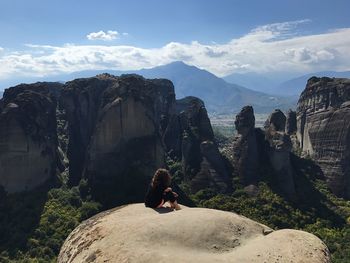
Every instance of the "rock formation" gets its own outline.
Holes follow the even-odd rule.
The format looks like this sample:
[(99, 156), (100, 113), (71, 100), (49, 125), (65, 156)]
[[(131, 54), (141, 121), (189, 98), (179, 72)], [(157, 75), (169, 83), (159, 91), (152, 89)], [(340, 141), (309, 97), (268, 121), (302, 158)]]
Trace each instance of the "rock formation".
[(330, 262), (329, 251), (323, 242), (315, 236), (306, 232), (286, 229), (275, 231), (259, 223), (233, 213), (203, 208), (187, 208), (173, 212), (166, 209), (155, 209), (145, 208), (143, 204), (133, 204), (107, 211), (97, 215), (81, 224), (69, 235), (61, 249), (58, 259), (58, 263), (92, 262), (150, 262), (154, 263), (161, 262), (246, 262), (252, 263), (265, 262), (284, 262), (325, 263)]
[(260, 174), (269, 171), (273, 173), (273, 179), (281, 193), (291, 197), (295, 194), (295, 189), (293, 175), (293, 170), (290, 159), (290, 154), (292, 147), (290, 137), (285, 133), (286, 119), (284, 113), (279, 110), (275, 110), (269, 117), (265, 124), (264, 130), (255, 128), (255, 120), (253, 108), (246, 105), (236, 117), (235, 123), (237, 134), (232, 143), (232, 164), (235, 170), (235, 175), (239, 177), (241, 184), (246, 187), (247, 192), (254, 192), (254, 186), (267, 174)]
[(0, 184), (8, 193), (30, 190), (46, 182), (54, 177), (59, 166), (59, 162), (57, 152), (58, 146), (56, 128), (56, 97), (62, 85), (58, 83), (37, 83), (30, 85), (20, 85), (6, 90), (3, 98), (0, 102)]
[(129, 201), (142, 200), (147, 186), (153, 173), (157, 168), (165, 166), (165, 154), (161, 139), (162, 127), (165, 117), (173, 111), (175, 100), (174, 88), (171, 82), (167, 80), (147, 80), (140, 76), (132, 75), (126, 75), (119, 77), (104, 74), (93, 78), (75, 80), (67, 83), (63, 89), (62, 101), (66, 108), (69, 126), (69, 138), (68, 155), (70, 162), (70, 169), (71, 183), (75, 184), (83, 177), (87, 178), (94, 190), (95, 196), (104, 203), (112, 203), (117, 200)]
[(298, 126), (297, 135), (302, 150), (305, 155), (309, 155), (321, 168), (332, 191), (339, 196), (350, 198), (350, 120), (350, 79), (324, 78), (311, 77), (308, 81), (307, 85), (300, 97), (297, 110), (297, 122)]
[(265, 125), (265, 137), (269, 145), (268, 152), (270, 163), (273, 169), (275, 179), (281, 191), (291, 197), (295, 194), (295, 187), (293, 175), (293, 170), (290, 158), (292, 147), (292, 143), (288, 134), (285, 133), (286, 118), (283, 112), (279, 110), (275, 110), (269, 117)]
[(193, 97), (187, 97), (176, 102), (176, 110), (178, 118), (178, 122), (174, 128), (170, 126), (167, 130), (174, 130), (177, 126), (178, 130), (175, 142), (180, 146), (174, 146), (180, 148), (181, 156), (176, 157), (182, 161), (183, 171), (185, 179), (190, 185), (192, 191), (196, 192), (201, 189), (208, 188), (213, 188), (220, 192), (226, 192), (231, 190), (231, 181), (224, 162), (216, 144), (214, 141), (214, 136), (208, 115), (203, 103), (200, 99)]
[(251, 185), (251, 184), (256, 185), (259, 179), (260, 156), (258, 150), (258, 145), (255, 127), (255, 118), (253, 108), (250, 106), (246, 106), (242, 108), (240, 113), (236, 115), (235, 126), (237, 131), (237, 135), (234, 139), (233, 144), (233, 165), (236, 171), (236, 173), (239, 177), (242, 184), (246, 186)]
[(286, 125), (285, 130), (286, 134), (291, 135), (296, 133), (297, 129), (297, 125), (296, 112), (292, 110), (290, 110), (287, 112), (286, 121)]

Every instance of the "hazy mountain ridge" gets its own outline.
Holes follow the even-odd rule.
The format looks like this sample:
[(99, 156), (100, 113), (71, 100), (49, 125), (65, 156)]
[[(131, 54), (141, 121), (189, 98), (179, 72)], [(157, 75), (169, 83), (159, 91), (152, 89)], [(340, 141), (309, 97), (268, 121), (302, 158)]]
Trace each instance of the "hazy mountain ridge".
[(300, 95), (300, 94), (304, 89), (308, 79), (314, 76), (316, 77), (320, 77), (341, 78), (350, 78), (350, 71), (339, 72), (331, 71), (321, 71), (323, 72), (319, 72), (307, 74), (293, 79), (291, 79), (280, 84), (276, 89), (288, 95)]
[(252, 72), (244, 73), (233, 73), (222, 78), (230, 83), (234, 83), (248, 88), (254, 90), (271, 94), (281, 95), (288, 96), (299, 96), (304, 89), (308, 79), (314, 76), (321, 77), (350, 78), (350, 71), (337, 72), (335, 71), (322, 71), (320, 72), (316, 72), (310, 73), (292, 78), (287, 78), (284, 76), (279, 76), (278, 73), (275, 77), (271, 77), (267, 75)]
[[(224, 80), (205, 70), (178, 61), (169, 64), (147, 69), (128, 71), (102, 70), (92, 70), (75, 72), (68, 74), (47, 78), (44, 80), (55, 81), (66, 81), (77, 78), (88, 77), (107, 72), (114, 75), (118, 75), (134, 73), (141, 75), (147, 78), (163, 78), (170, 79), (173, 83), (175, 87), (177, 98), (182, 98), (188, 96), (195, 96), (201, 98), (204, 102), (207, 108), (210, 113), (227, 113), (238, 112), (244, 105), (252, 105), (258, 113), (267, 113), (276, 108), (280, 108), (284, 110), (295, 107), (297, 99), (271, 95), (265, 93), (252, 90), (235, 84), (229, 83)], [(28, 79), (27, 82), (35, 82), (43, 79)]]

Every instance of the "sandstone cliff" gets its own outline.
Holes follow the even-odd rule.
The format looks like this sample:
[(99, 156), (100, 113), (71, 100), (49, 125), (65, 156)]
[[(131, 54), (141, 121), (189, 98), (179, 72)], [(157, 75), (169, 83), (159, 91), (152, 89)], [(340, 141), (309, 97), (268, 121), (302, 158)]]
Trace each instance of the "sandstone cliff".
[(66, 109), (69, 128), (69, 134), (68, 157), (70, 161), (70, 180), (73, 185), (78, 183), (81, 178), (87, 178), (96, 198), (104, 203), (109, 203), (142, 200), (148, 183), (153, 173), (157, 168), (165, 166), (165, 153), (161, 138), (162, 130), (162, 125), (166, 116), (173, 111), (175, 100), (174, 88), (171, 82), (167, 80), (147, 80), (140, 76), (132, 75), (125, 75), (120, 77), (104, 74), (93, 78), (75, 80), (67, 83), (64, 88), (62, 98), (62, 103)]
[(255, 120), (254, 111), (251, 106), (243, 107), (240, 113), (236, 115), (235, 123), (235, 127), (237, 131), (237, 135), (234, 139), (232, 147), (233, 147), (233, 165), (236, 171), (236, 173), (239, 177), (242, 184), (246, 186), (251, 185), (251, 184), (256, 185), (260, 179), (260, 169), (261, 157), (258, 150), (258, 141), (255, 126)]
[(292, 143), (289, 135), (285, 133), (286, 119), (287, 119), (283, 112), (278, 109), (271, 113), (265, 125), (265, 138), (267, 141), (269, 146), (267, 152), (270, 162), (271, 166), (273, 170), (274, 178), (277, 184), (279, 189), (284, 193), (290, 197), (293, 197), (295, 194), (294, 173), (290, 158), (292, 147)]
[(59, 162), (57, 152), (58, 146), (56, 128), (56, 99), (62, 85), (58, 83), (36, 83), (31, 85), (21, 85), (5, 90), (4, 96), (0, 103), (0, 184), (8, 193), (30, 190), (42, 184), (50, 179), (53, 179), (59, 166)]
[(49, 178), (56, 176), (56, 169), (63, 170), (69, 168), (68, 180), (71, 186), (77, 185), (82, 178), (87, 179), (93, 190), (92, 194), (100, 201), (115, 204), (142, 200), (144, 193), (152, 175), (157, 168), (166, 166), (165, 160), (167, 156), (183, 164), (184, 179), (189, 183), (194, 192), (207, 187), (214, 187), (223, 193), (230, 189), (230, 179), (217, 146), (214, 142), (214, 137), (210, 122), (203, 102), (197, 98), (191, 97), (176, 101), (173, 84), (165, 79), (148, 80), (138, 75), (125, 75), (118, 77), (107, 74), (102, 74), (95, 77), (73, 80), (65, 84), (53, 83), (38, 83), (13, 87), (5, 91), (4, 98), (0, 101), (1, 121), (0, 136), (0, 184), (9, 192), (26, 190), (41, 184)]
[(254, 186), (257, 186), (258, 182), (264, 180), (272, 180), (272, 183), (277, 186), (277, 191), (293, 199), (295, 193), (294, 174), (290, 158), (292, 147), (290, 136), (285, 131), (286, 121), (286, 117), (282, 111), (276, 110), (271, 113), (265, 124), (264, 129), (255, 128), (255, 120), (253, 108), (246, 105), (236, 117), (235, 124), (237, 134), (232, 143), (232, 155), (231, 162), (234, 169), (235, 176), (239, 177), (240, 183), (246, 187), (247, 192), (254, 192)]
[(231, 181), (224, 162), (216, 144), (214, 141), (214, 136), (208, 115), (203, 102), (199, 99), (194, 97), (187, 97), (176, 102), (176, 110), (178, 118), (178, 124), (174, 127), (170, 126), (168, 130), (172, 130), (177, 129), (176, 141), (180, 143), (181, 155), (176, 157), (182, 161), (184, 180), (189, 182), (192, 191), (195, 192), (201, 189), (208, 188), (212, 188), (219, 192), (226, 192), (231, 190)]
[(104, 212), (84, 222), (69, 235), (61, 249), (58, 259), (58, 263), (90, 262), (187, 262), (281, 262), (325, 263), (330, 262), (329, 251), (323, 242), (315, 236), (306, 232), (288, 229), (275, 231), (259, 223), (233, 213), (201, 208), (186, 208), (182, 210), (173, 212), (165, 208), (156, 210), (147, 208), (142, 204), (133, 204)]
[(310, 156), (321, 168), (327, 181), (329, 186), (335, 194), (348, 198), (350, 198), (350, 121), (350, 79), (322, 78), (318, 78), (314, 77), (309, 79), (306, 87), (299, 99), (297, 111), (297, 136), (300, 143), (300, 147), (304, 154)]

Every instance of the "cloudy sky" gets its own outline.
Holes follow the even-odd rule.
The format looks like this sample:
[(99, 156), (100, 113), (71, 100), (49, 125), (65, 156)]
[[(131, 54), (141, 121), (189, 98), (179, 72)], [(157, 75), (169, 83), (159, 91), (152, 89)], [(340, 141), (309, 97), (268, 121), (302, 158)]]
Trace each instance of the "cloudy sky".
[(19, 79), (29, 77), (47, 77), (84, 70), (103, 69), (128, 70), (154, 67), (180, 60), (207, 70), (219, 76), (224, 76), (232, 73), (255, 72), (263, 74), (287, 74), (294, 76), (324, 70), (345, 71), (350, 70), (350, 1), (346, 0), (283, 0), (246, 1), (224, 0), (147, 0), (107, 1), (87, 0), (83, 1), (53, 0), (0, 0), (0, 83), (10, 79)]

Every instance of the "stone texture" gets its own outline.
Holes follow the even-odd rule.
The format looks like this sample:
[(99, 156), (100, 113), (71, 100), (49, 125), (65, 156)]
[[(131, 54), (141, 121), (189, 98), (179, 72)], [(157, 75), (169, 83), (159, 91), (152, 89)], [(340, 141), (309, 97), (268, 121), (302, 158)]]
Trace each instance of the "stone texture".
[(326, 263), (331, 261), (328, 249), (322, 241), (315, 236), (306, 232), (287, 229), (275, 231), (259, 223), (233, 213), (203, 208), (184, 208), (178, 211), (171, 211), (165, 208), (161, 209), (155, 209), (145, 208), (143, 204), (133, 204), (107, 211), (97, 215), (79, 225), (68, 237), (62, 247), (58, 259), (58, 263), (93, 262), (182, 262), (243, 262), (256, 263), (265, 262)]
[(103, 74), (94, 78), (73, 80), (65, 86), (62, 99), (67, 111), (70, 135), (68, 151), (70, 161), (71, 183), (75, 184), (83, 177), (88, 178), (96, 198), (104, 203), (112, 203), (123, 200), (129, 202), (143, 199), (144, 193), (151, 176), (157, 168), (165, 166), (165, 154), (162, 142), (162, 129), (167, 126), (166, 117), (174, 110), (175, 96), (172, 83), (167, 80), (147, 80), (140, 76), (132, 75), (126, 75), (119, 77)]
[(269, 129), (270, 128), (276, 131), (283, 132), (285, 131), (286, 123), (286, 117), (282, 111), (278, 109), (275, 109), (269, 116), (264, 126), (265, 129)]
[(292, 143), (289, 135), (285, 133), (285, 126), (286, 118), (284, 114), (279, 110), (275, 110), (269, 117), (265, 125), (265, 137), (269, 145), (268, 154), (271, 166), (273, 168), (274, 176), (279, 188), (282, 192), (292, 198), (295, 194), (295, 186), (293, 177), (294, 173), (290, 158), (292, 147)]
[(253, 108), (250, 106), (246, 106), (242, 108), (240, 113), (236, 115), (235, 126), (237, 134), (233, 142), (233, 166), (235, 169), (236, 173), (239, 177), (242, 184), (246, 186), (252, 184), (256, 185), (259, 180), (259, 176), (260, 158), (258, 149), (258, 145), (255, 127), (255, 118)]
[(286, 134), (291, 135), (296, 133), (297, 129), (297, 124), (296, 111), (290, 110), (288, 110), (286, 118), (286, 125), (285, 130)]
[(31, 190), (43, 184), (54, 177), (59, 164), (57, 152), (58, 142), (57, 144), (56, 121), (56, 97), (62, 85), (58, 83), (37, 83), (29, 85), (24, 84), (5, 90), (4, 96), (0, 103), (0, 185), (9, 193)]
[(181, 156), (176, 157), (182, 162), (184, 177), (191, 187), (192, 192), (196, 192), (201, 189), (207, 188), (211, 188), (215, 189), (219, 192), (226, 192), (232, 190), (231, 181), (225, 164), (214, 140), (214, 136), (208, 115), (203, 102), (199, 99), (194, 97), (186, 97), (186, 98), (176, 101), (176, 110), (178, 118), (178, 123), (176, 124), (179, 129), (177, 135), (178, 139), (174, 141), (181, 147)]
[(295, 188), (293, 174), (294, 174), (290, 158), (290, 154), (292, 149), (292, 144), (289, 136), (285, 132), (285, 128), (286, 118), (283, 112), (276, 110), (271, 114), (265, 123), (264, 130), (255, 128), (255, 120), (253, 108), (246, 105), (236, 117), (235, 124), (237, 132), (232, 144), (232, 155), (231, 162), (234, 169), (234, 174), (239, 177), (241, 185), (245, 186), (246, 191), (252, 194), (256, 193), (256, 187), (259, 181), (265, 179), (267, 171), (271, 171), (273, 175), (273, 179), (281, 193), (289, 197), (293, 198), (295, 193)]
[(300, 97), (297, 110), (297, 136), (300, 143), (300, 147), (305, 155), (309, 155), (321, 168), (332, 191), (339, 196), (350, 198), (350, 121), (350, 79), (324, 78), (311, 77), (308, 81), (307, 85)]
[[(203, 101), (194, 97), (189, 97), (176, 101), (173, 84), (169, 80), (159, 79), (148, 80), (138, 75), (123, 75), (118, 77), (107, 74), (102, 74), (95, 77), (78, 79), (68, 82), (64, 85), (56, 83), (39, 83), (14, 87), (6, 91), (0, 103), (2, 125), (1, 129), (2, 155), (4, 185), (8, 188), (8, 177), (14, 178), (18, 175), (22, 178), (24, 172), (30, 164), (38, 164), (30, 168), (30, 174), (37, 173), (40, 178), (48, 179), (58, 167), (61, 171), (69, 167), (69, 186), (77, 185), (83, 177), (89, 180), (93, 196), (103, 203), (109, 205), (143, 200), (144, 193), (152, 175), (157, 168), (166, 166), (165, 159), (167, 155), (182, 163), (186, 180), (194, 192), (207, 187), (215, 188), (220, 192), (225, 192), (231, 189), (231, 182), (224, 162), (215, 142), (211, 125)], [(17, 158), (28, 164), (22, 167), (20, 173), (9, 173), (10, 166), (15, 166), (14, 162), (8, 162)], [(49, 148), (50, 154), (42, 156), (43, 147)], [(43, 165), (46, 176), (40, 176)], [(36, 131), (27, 133), (27, 126)], [(11, 150), (20, 147), (23, 153), (19, 154), (17, 150)], [(41, 141), (33, 144), (32, 139)], [(24, 152), (30, 146), (29, 154)]]

